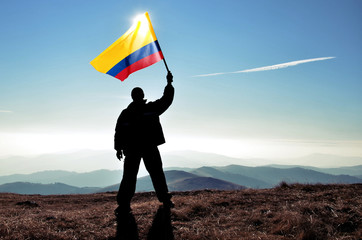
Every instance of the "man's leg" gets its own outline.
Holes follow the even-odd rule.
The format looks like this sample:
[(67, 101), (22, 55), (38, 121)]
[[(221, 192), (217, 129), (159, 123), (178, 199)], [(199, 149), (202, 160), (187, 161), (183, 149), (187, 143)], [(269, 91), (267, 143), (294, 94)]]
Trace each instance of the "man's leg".
[(126, 210), (124, 211), (130, 210), (130, 203), (133, 196), (135, 192), (138, 171), (141, 158), (142, 157), (137, 154), (131, 154), (125, 156), (123, 173), (123, 177), (121, 182), (117, 196), (117, 202), (119, 206), (118, 210)]
[(144, 163), (146, 168), (149, 173), (158, 198), (160, 202), (162, 202), (165, 204), (171, 204), (173, 205), (171, 201), (170, 202), (171, 196), (171, 194), (169, 194), (165, 176), (162, 167), (162, 162), (160, 154), (158, 149), (156, 145), (155, 147), (151, 147), (146, 149), (144, 149), (143, 156)]

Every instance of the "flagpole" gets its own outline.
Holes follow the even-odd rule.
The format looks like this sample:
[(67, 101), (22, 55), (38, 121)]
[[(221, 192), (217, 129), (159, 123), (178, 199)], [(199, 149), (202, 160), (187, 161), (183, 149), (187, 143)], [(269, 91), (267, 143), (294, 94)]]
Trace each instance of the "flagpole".
[(160, 45), (159, 41), (157, 39), (157, 42), (158, 46), (163, 58), (163, 61), (165, 65), (167, 72), (170, 73), (170, 71), (166, 62), (165, 57), (161, 48)]
[[(172, 83), (173, 82), (172, 77), (172, 75), (169, 69), (164, 56), (159, 43), (158, 40), (157, 40), (159, 48), (163, 58), (163, 61), (167, 70), (167, 74), (168, 72), (167, 77), (168, 83)], [(171, 76), (171, 80), (168, 79), (169, 75)]]
[(168, 73), (170, 73), (170, 71), (166, 62), (165, 57), (161, 48), (158, 40), (157, 39), (158, 46), (160, 50), (160, 52), (161, 52), (163, 57), (163, 61), (167, 70)]
[(165, 57), (163, 57), (163, 61), (164, 63), (168, 73), (170, 72), (170, 71), (166, 62)]
[(149, 15), (147, 11), (145, 14), (145, 15), (148, 21), (150, 30), (151, 30), (151, 34), (152, 33), (155, 40), (157, 40), (158, 46), (163, 57), (163, 61), (165, 65), (167, 72), (170, 73), (170, 71), (167, 64), (164, 56), (159, 43), (157, 39), (156, 34), (155, 35), (154, 31)]
[(163, 57), (163, 61), (164, 63), (168, 73), (170, 73), (170, 71), (166, 62), (165, 57), (158, 41), (159, 40), (157, 40), (160, 51), (161, 52)]

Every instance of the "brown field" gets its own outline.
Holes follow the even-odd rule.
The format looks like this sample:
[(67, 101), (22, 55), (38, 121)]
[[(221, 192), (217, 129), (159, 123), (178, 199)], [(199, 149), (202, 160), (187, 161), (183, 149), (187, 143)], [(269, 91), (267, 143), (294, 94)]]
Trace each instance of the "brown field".
[[(277, 188), (261, 190), (217, 191), (210, 190), (186, 192), (175, 192), (173, 197), (176, 207), (169, 212), (161, 207), (153, 193), (136, 193), (132, 203), (133, 214), (124, 219), (120, 219), (118, 226), (119, 239), (297, 239), (362, 239), (361, 215), (362, 211), (362, 184), (344, 185), (290, 185), (283, 183)], [(116, 239), (117, 227), (117, 222), (113, 212), (116, 207), (115, 197), (116, 192), (84, 195), (54, 195), (50, 196), (32, 195), (0, 194), (0, 239)]]

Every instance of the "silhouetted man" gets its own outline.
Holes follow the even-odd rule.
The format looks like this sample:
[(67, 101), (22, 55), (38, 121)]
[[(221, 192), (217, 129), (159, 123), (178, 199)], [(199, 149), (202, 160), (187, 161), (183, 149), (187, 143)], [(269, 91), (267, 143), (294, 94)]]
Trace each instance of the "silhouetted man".
[(163, 96), (159, 99), (153, 102), (146, 103), (143, 90), (137, 87), (132, 90), (131, 94), (133, 101), (120, 115), (118, 119), (115, 131), (115, 148), (119, 161), (125, 155), (123, 175), (117, 197), (117, 201), (119, 206), (116, 210), (116, 215), (122, 213), (131, 211), (130, 204), (132, 198), (135, 192), (137, 176), (141, 159), (142, 158), (146, 168), (150, 175), (158, 199), (164, 206), (169, 208), (173, 206), (166, 182), (165, 176), (162, 167), (161, 157), (157, 146), (165, 143), (165, 140), (159, 118), (160, 115), (166, 111), (173, 101), (174, 95), (174, 89), (172, 85), (173, 77), (170, 71), (167, 76), (167, 85), (164, 90)]

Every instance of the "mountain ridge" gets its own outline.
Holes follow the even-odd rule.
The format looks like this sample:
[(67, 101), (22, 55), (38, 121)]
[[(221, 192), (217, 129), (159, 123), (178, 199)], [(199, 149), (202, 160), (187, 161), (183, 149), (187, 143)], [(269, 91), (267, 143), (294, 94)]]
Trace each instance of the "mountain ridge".
[[(208, 189), (217, 189), (228, 190), (248, 188), (273, 188), (281, 182), (292, 183), (313, 184), (317, 183), (328, 184), (339, 184), (362, 183), (362, 179), (347, 175), (336, 175), (328, 174), (309, 169), (305, 169), (301, 167), (285, 168), (265, 167), (250, 167), (238, 165), (230, 165), (222, 167), (204, 167), (193, 169), (189, 172), (177, 170), (164, 171), (170, 191), (184, 191)], [(33, 183), (17, 181), (0, 185), (0, 192), (9, 192), (25, 194), (56, 194), (79, 193), (90, 193), (97, 192), (118, 191), (121, 175), (120, 171), (106, 170), (101, 170), (88, 173), (79, 173), (78, 177), (83, 176), (83, 181), (89, 179), (101, 182), (102, 177), (106, 178), (111, 172), (118, 178), (112, 181), (106, 186), (76, 186), (62, 182), (56, 181), (44, 184), (40, 183)], [(153, 186), (149, 176), (138, 178), (136, 189), (137, 192), (153, 191)], [(54, 179), (58, 179), (59, 175), (78, 174), (73, 172), (64, 172), (60, 171)], [(49, 173), (54, 175), (54, 170), (47, 172), (40, 172), (40, 174), (49, 177)], [(74, 177), (65, 180), (78, 179)], [(55, 187), (60, 189), (54, 192)], [(50, 189), (48, 191), (43, 189)]]
[(12, 183), (7, 183), (0, 186), (0, 192), (12, 193), (23, 194), (33, 194), (48, 195), (71, 194), (86, 194), (93, 193), (99, 188), (86, 187), (80, 188), (61, 183), (43, 184), (32, 183), (24, 182), (16, 182)]
[[(46, 154), (36, 156), (25, 157), (23, 156), (12, 156), (0, 157), (0, 161), (2, 166), (0, 170), (0, 176), (12, 174), (28, 174), (41, 171), (52, 170), (60, 170), (80, 172), (88, 172), (103, 169), (120, 170), (122, 165), (116, 158), (114, 151), (108, 150), (81, 150), (73, 152)], [(316, 167), (325, 168), (331, 168), (362, 165), (362, 157), (351, 157), (322, 154), (312, 154), (302, 157), (265, 159), (259, 158), (244, 158), (232, 157), (213, 153), (209, 153), (194, 151), (171, 151), (162, 153), (164, 168), (186, 166), (189, 168), (197, 168), (205, 166), (222, 166), (234, 164), (248, 166), (263, 166), (272, 164), (287, 165), (295, 165)], [(145, 169), (141, 165), (140, 172), (141, 175), (146, 175)]]
[(120, 181), (122, 177), (122, 171), (118, 170), (111, 170), (101, 169), (93, 171), (84, 173), (80, 173), (72, 171), (56, 170), (42, 171), (30, 174), (17, 174), (5, 176), (0, 176), (0, 184), (15, 182), (25, 182), (45, 184), (50, 184), (58, 182), (77, 187), (105, 187)]

